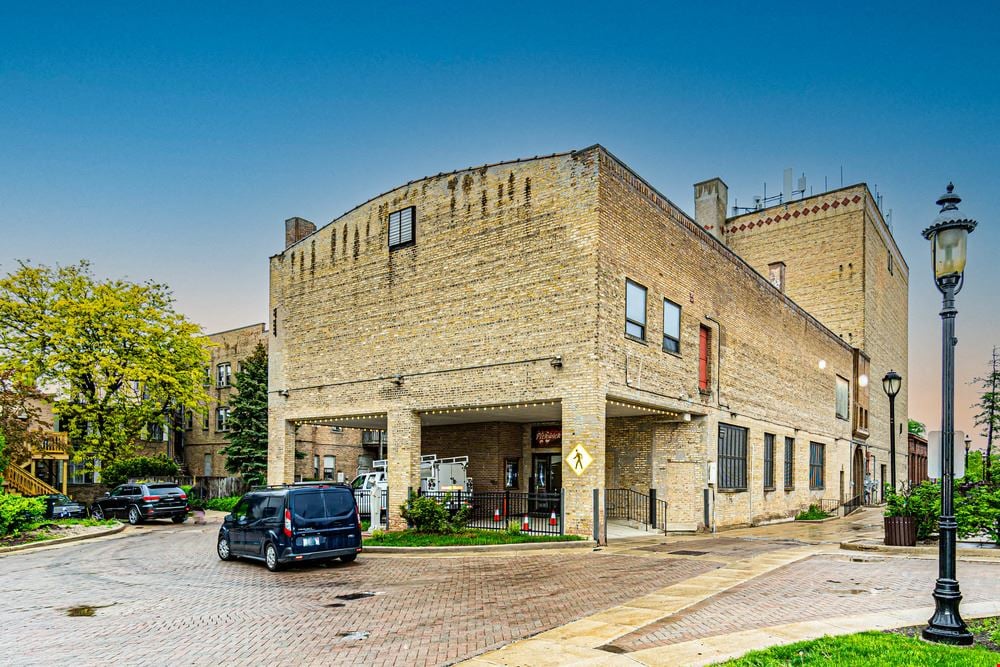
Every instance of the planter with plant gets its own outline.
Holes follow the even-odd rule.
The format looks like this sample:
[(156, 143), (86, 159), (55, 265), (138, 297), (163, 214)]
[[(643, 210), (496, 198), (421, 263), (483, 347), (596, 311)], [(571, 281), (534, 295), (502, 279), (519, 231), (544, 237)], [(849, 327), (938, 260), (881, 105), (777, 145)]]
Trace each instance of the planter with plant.
[(889, 546), (915, 546), (918, 539), (926, 541), (936, 529), (940, 512), (940, 486), (931, 482), (924, 482), (918, 485), (903, 484), (899, 491), (895, 491), (888, 485), (885, 490), (886, 508), (884, 514), (884, 543)]

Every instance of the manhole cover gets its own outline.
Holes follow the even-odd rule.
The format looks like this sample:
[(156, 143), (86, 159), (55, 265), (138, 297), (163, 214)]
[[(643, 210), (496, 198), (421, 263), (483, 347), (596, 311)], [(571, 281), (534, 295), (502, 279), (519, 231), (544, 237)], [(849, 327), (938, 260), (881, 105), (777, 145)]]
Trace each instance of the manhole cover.
[(678, 550), (669, 552), (669, 553), (673, 555), (696, 556), (706, 555), (709, 552), (690, 550)]
[(359, 592), (344, 594), (336, 596), (337, 599), (346, 600), (355, 600), (374, 596), (379, 594), (375, 592), (368, 591), (364, 592)]

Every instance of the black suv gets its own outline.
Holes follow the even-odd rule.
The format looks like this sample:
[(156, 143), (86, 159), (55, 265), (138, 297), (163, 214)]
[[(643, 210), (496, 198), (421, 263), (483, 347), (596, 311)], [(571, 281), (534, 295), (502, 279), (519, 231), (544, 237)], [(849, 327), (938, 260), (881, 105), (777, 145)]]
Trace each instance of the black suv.
[(182, 523), (187, 520), (188, 512), (187, 496), (175, 483), (130, 483), (117, 486), (110, 492), (105, 494), (91, 505), (90, 512), (94, 519), (115, 518), (127, 518), (130, 524), (138, 524), (148, 519), (170, 518), (174, 523)]
[(224, 521), (218, 533), (217, 552), (222, 561), (242, 557), (264, 561), (269, 570), (276, 571), (289, 563), (305, 561), (330, 562), (337, 558), (346, 563), (353, 562), (362, 549), (360, 520), (352, 490), (347, 484), (313, 483), (277, 486), (256, 489), (244, 495)]

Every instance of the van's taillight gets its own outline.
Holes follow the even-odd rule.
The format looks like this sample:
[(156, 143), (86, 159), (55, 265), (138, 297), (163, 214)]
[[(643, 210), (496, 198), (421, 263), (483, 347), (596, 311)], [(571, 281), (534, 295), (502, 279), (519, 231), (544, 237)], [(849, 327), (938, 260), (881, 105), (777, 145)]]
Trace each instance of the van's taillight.
[(290, 510), (286, 509), (284, 513), (284, 525), (283, 530), (284, 534), (288, 537), (292, 537), (292, 528), (291, 515)]
[(146, 501), (155, 501), (160, 499), (160, 496), (150, 495), (146, 495), (148, 496), (143, 496), (143, 500)]

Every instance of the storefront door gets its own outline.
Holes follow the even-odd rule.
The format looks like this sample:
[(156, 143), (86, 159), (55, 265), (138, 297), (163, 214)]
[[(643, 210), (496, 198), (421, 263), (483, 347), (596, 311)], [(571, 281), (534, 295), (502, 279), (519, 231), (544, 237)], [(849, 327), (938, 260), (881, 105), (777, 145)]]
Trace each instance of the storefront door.
[[(535, 453), (532, 458), (531, 492), (540, 494), (545, 493), (558, 494), (561, 488), (562, 460), (561, 454), (539, 454)], [(529, 511), (546, 514), (558, 508), (558, 501), (556, 497), (550, 498), (533, 496)]]

